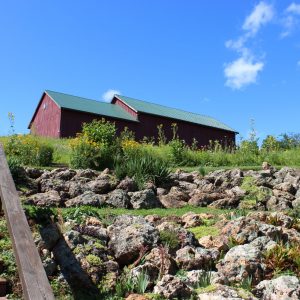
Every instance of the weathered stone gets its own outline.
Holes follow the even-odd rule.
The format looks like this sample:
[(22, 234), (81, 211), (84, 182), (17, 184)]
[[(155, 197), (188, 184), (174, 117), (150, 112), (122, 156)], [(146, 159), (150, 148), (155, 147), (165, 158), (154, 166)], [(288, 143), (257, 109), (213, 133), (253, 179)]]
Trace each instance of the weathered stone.
[(284, 275), (275, 279), (262, 281), (255, 287), (254, 294), (263, 300), (273, 300), (282, 299), (286, 300), (290, 299), (293, 300), (300, 299), (300, 286), (299, 279), (295, 276)]
[(76, 180), (81, 177), (81, 178), (94, 179), (99, 175), (99, 172), (89, 169), (85, 169), (83, 170), (77, 170), (77, 174), (76, 175), (73, 179), (77, 179)]
[(130, 199), (128, 195), (125, 191), (120, 189), (117, 189), (108, 194), (108, 198), (106, 202), (107, 204), (117, 208), (129, 208), (130, 204)]
[(193, 183), (194, 179), (194, 177), (192, 173), (183, 172), (179, 172), (178, 175), (178, 179), (179, 181), (183, 181)]
[(26, 200), (26, 204), (34, 205), (38, 206), (47, 207), (57, 207), (61, 205), (62, 205), (61, 197), (60, 196), (58, 192), (54, 190), (49, 191), (44, 193), (39, 193), (31, 196)]
[(74, 249), (78, 244), (82, 244), (87, 241), (86, 240), (86, 239), (82, 237), (82, 236), (79, 232), (74, 230), (69, 230), (71, 231), (67, 231), (63, 236), (66, 242), (70, 248), (70, 249)]
[(219, 236), (214, 237), (210, 235), (202, 237), (198, 240), (200, 245), (205, 248), (207, 249), (211, 248), (215, 248), (219, 250), (220, 251), (226, 251), (228, 250), (228, 246), (226, 242), (226, 239), (223, 238), (225, 237)]
[(243, 291), (242, 289), (238, 290), (235, 290), (234, 288), (226, 286), (227, 285), (216, 284), (218, 285), (214, 285), (214, 289), (213, 290), (209, 292), (205, 292), (198, 294), (198, 300), (224, 300), (226, 299), (231, 300), (258, 300), (248, 292)]
[(266, 208), (269, 210), (277, 210), (282, 211), (287, 210), (291, 208), (292, 208), (292, 203), (291, 201), (284, 198), (278, 198), (274, 196), (271, 196), (267, 202), (266, 204)]
[(36, 179), (40, 177), (44, 172), (43, 170), (35, 168), (27, 167), (25, 169), (26, 174), (29, 178)]
[(160, 205), (160, 203), (157, 198), (153, 190), (151, 189), (145, 189), (145, 190), (134, 192), (131, 195), (130, 202), (133, 208), (136, 209), (145, 209), (159, 207)]
[(157, 230), (150, 223), (146, 222), (144, 218), (136, 216), (123, 215), (117, 217), (113, 225), (111, 225), (107, 228), (108, 230), (108, 235), (110, 239), (109, 243), (109, 247), (112, 251), (118, 263), (122, 265), (127, 265), (135, 261), (141, 252), (146, 247), (151, 249), (151, 248), (156, 246), (159, 239), (159, 235)]
[(267, 236), (274, 240), (282, 236), (282, 232), (281, 228), (276, 226), (263, 223), (250, 218), (251, 217), (241, 217), (237, 219), (230, 221), (224, 226), (221, 232), (224, 236), (230, 237), (237, 241), (239, 244), (248, 243), (260, 236)]
[(217, 208), (220, 209), (231, 208), (235, 208), (239, 205), (240, 201), (240, 198), (238, 197), (234, 197), (232, 198), (228, 197), (226, 198), (220, 199), (215, 201), (208, 206), (209, 207)]
[(121, 189), (126, 191), (127, 192), (133, 192), (137, 190), (137, 185), (135, 181), (131, 178), (130, 177), (126, 177), (118, 184), (117, 189)]
[(97, 194), (104, 194), (110, 191), (111, 190), (111, 186), (109, 181), (107, 180), (93, 180), (95, 181), (91, 181), (87, 184), (88, 188), (88, 189)]
[(199, 225), (203, 224), (203, 222), (199, 214), (196, 214), (192, 212), (188, 212), (182, 216), (182, 222), (184, 223), (184, 227), (187, 228), (199, 226)]
[(157, 282), (157, 284), (154, 288), (154, 293), (157, 294), (161, 295), (167, 299), (175, 299), (173, 298), (182, 299), (188, 298), (192, 295), (192, 291), (183, 281), (176, 277), (171, 275), (164, 275), (162, 279), (161, 280)]
[(229, 282), (239, 282), (243, 280), (243, 278), (252, 277), (253, 282), (259, 282), (263, 277), (264, 269), (264, 265), (262, 262), (262, 255), (261, 251), (257, 248), (250, 244), (236, 246), (230, 249), (225, 255), (224, 259), (220, 260), (217, 266), (218, 272), (222, 274), (226, 277)]
[(226, 194), (222, 193), (215, 192), (213, 193), (208, 193), (200, 191), (194, 193), (188, 203), (189, 203), (189, 205), (206, 207), (208, 205), (215, 201), (219, 200), (220, 199), (224, 199), (226, 196)]
[(162, 247), (157, 247), (159, 248), (153, 248), (150, 252), (150, 253), (146, 255), (145, 260), (145, 261), (150, 263), (157, 267), (161, 275), (171, 274), (174, 275), (178, 269), (176, 262), (168, 252), (166, 248)]
[(174, 186), (174, 187), (171, 188), (170, 192), (166, 195), (159, 196), (159, 199), (163, 206), (167, 208), (179, 208), (187, 205), (187, 202), (189, 198), (189, 195), (185, 192), (183, 191), (179, 188)]
[(65, 202), (65, 206), (68, 207), (76, 206), (87, 205), (92, 206), (99, 207), (103, 206), (106, 201), (107, 197), (106, 195), (102, 195), (96, 194), (91, 191), (87, 191), (80, 195), (72, 199), (70, 199)]
[(207, 267), (208, 266), (212, 267), (219, 256), (219, 251), (215, 249), (206, 249), (198, 247), (199, 248), (195, 248), (188, 246), (185, 247), (180, 249), (176, 252), (176, 261), (178, 265), (181, 269), (188, 270), (202, 269)]

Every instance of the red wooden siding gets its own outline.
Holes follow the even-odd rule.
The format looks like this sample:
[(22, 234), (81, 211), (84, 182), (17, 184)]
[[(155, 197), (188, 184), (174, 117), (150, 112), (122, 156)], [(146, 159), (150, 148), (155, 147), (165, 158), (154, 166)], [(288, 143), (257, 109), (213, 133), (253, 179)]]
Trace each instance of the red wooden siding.
[(157, 128), (158, 125), (162, 124), (165, 135), (168, 140), (172, 139), (172, 135), (173, 135), (171, 127), (172, 123), (176, 123), (178, 126), (178, 134), (180, 138), (185, 140), (187, 144), (191, 145), (194, 137), (198, 142), (198, 146), (207, 146), (210, 140), (218, 140), (224, 145), (230, 145), (235, 144), (235, 133), (215, 128), (200, 125), (183, 121), (142, 113), (140, 113), (138, 118), (142, 126), (137, 127), (136, 134), (136, 139), (141, 139), (145, 136), (153, 137), (157, 138), (158, 131)]
[(112, 103), (117, 105), (121, 107), (126, 111), (136, 118), (138, 115), (136, 111), (135, 111), (125, 103), (124, 102), (120, 100), (115, 97), (114, 98)]
[(85, 122), (87, 123), (92, 121), (95, 119), (100, 120), (104, 117), (106, 121), (115, 122), (117, 129), (118, 134), (126, 127), (135, 132), (138, 124), (140, 123), (127, 121), (126, 120), (116, 119), (105, 116), (96, 115), (77, 111), (62, 109), (61, 116), (61, 137), (74, 137), (77, 133), (81, 132), (83, 123)]
[(33, 121), (30, 125), (30, 129), (31, 133), (42, 136), (52, 137), (59, 138), (60, 136), (61, 109), (57, 105), (47, 94), (44, 94), (38, 106), (34, 116)]

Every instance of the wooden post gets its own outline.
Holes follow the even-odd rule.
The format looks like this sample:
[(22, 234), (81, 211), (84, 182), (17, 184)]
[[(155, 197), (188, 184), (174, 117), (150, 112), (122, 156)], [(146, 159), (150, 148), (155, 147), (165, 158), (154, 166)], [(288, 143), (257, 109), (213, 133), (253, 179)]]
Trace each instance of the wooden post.
[(13, 180), (8, 166), (2, 145), (0, 143), (0, 196), (2, 200), (2, 204), (6, 219), (8, 228), (12, 242), (15, 257), (22, 285), (24, 298), (27, 300), (53, 300), (55, 299), (35, 244), (25, 215)]

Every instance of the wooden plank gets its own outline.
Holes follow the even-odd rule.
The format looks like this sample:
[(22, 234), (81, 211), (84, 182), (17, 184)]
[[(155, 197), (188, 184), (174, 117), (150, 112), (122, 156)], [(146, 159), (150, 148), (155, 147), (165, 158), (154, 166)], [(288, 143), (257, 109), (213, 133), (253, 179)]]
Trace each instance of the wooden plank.
[(51, 300), (55, 299), (36, 247), (24, 212), (21, 205), (19, 197), (8, 166), (2, 145), (0, 143), (0, 194), (2, 201), (2, 205), (5, 215), (10, 235), (12, 242), (18, 270), (22, 285), (24, 298), (27, 300)]

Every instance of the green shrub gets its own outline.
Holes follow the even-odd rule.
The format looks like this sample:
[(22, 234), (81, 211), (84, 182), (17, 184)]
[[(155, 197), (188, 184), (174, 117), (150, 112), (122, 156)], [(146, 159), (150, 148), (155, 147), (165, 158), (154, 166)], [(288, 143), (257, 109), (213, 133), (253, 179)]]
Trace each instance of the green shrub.
[(85, 137), (90, 141), (99, 144), (103, 145), (110, 146), (114, 144), (116, 139), (116, 128), (115, 123), (114, 123), (107, 121), (103, 118), (100, 120), (93, 120), (92, 122), (83, 124), (82, 132)]
[(22, 167), (20, 161), (17, 157), (13, 156), (12, 157), (8, 157), (7, 162), (12, 176), (15, 183), (20, 183), (22, 180), (22, 176), (23, 172)]
[(124, 178), (125, 176), (134, 177), (139, 189), (143, 189), (146, 182), (150, 181), (157, 185), (161, 184), (168, 180), (170, 172), (169, 168), (167, 163), (161, 159), (160, 159), (145, 151), (140, 152), (142, 153), (135, 153), (135, 155), (128, 154), (128, 152), (126, 156), (118, 156), (115, 161), (115, 168), (114, 166), (116, 176), (120, 179)]
[(176, 231), (172, 230), (169, 230), (168, 229), (160, 231), (160, 240), (163, 245), (167, 246), (170, 250), (174, 250), (179, 247), (180, 243), (179, 244), (179, 239), (177, 234)]
[(13, 134), (15, 135), (10, 136), (7, 141), (4, 145), (5, 151), (7, 156), (16, 160), (22, 165), (41, 166), (48, 166), (52, 165), (54, 148), (48, 144), (38, 137), (30, 135), (19, 135)]

